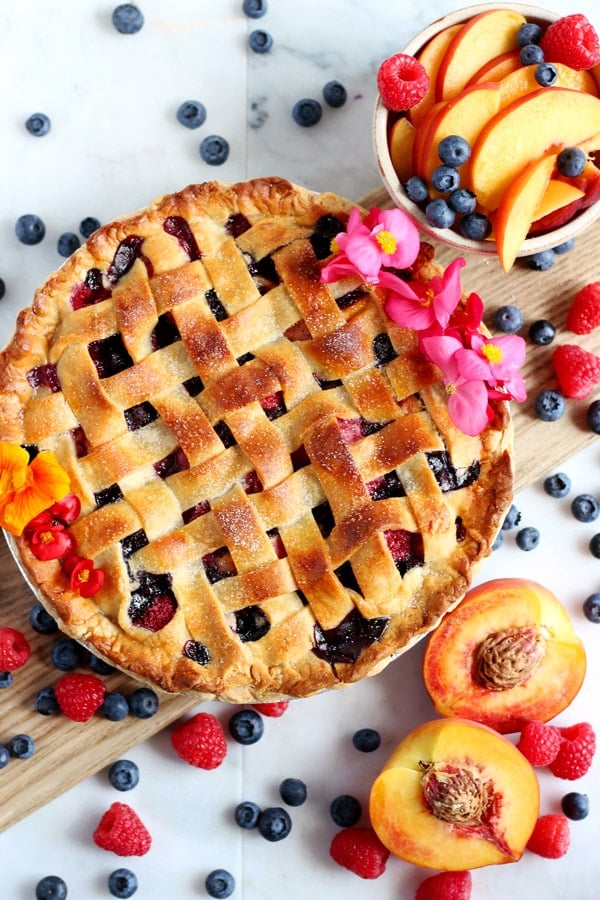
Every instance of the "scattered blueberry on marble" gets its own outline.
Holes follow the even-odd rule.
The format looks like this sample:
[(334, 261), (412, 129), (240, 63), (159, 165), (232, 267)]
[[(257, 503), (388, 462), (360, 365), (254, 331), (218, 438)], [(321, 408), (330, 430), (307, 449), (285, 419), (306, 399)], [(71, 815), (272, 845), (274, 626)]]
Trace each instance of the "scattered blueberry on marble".
[(107, 692), (103, 702), (98, 711), (98, 714), (109, 721), (123, 721), (129, 714), (129, 704), (126, 697), (122, 694), (118, 692)]
[(546, 477), (543, 482), (543, 489), (550, 497), (558, 499), (566, 496), (569, 492), (571, 488), (571, 479), (564, 473), (559, 472)]
[(534, 74), (536, 82), (542, 87), (549, 87), (555, 84), (558, 79), (558, 72), (554, 64), (542, 61), (536, 67)]
[(552, 267), (556, 260), (555, 250), (549, 249), (532, 254), (524, 258), (524, 264), (529, 268), (538, 271), (546, 271)]
[(215, 869), (206, 876), (205, 885), (208, 896), (219, 900), (230, 897), (233, 893), (235, 889), (235, 880), (232, 874), (228, 871), (224, 869)]
[(138, 880), (136, 875), (130, 870), (126, 868), (120, 868), (111, 872), (108, 877), (107, 882), (108, 889), (111, 895), (119, 900), (129, 900), (136, 892), (138, 888)]
[(529, 336), (533, 343), (544, 346), (550, 344), (554, 339), (556, 335), (556, 327), (550, 320), (544, 319), (537, 319), (529, 326)]
[(429, 193), (428, 186), (424, 179), (418, 176), (412, 176), (404, 183), (404, 189), (408, 198), (415, 203), (419, 204), (428, 199)]
[(8, 744), (8, 748), (10, 756), (17, 759), (29, 759), (35, 753), (35, 743), (33, 739), (29, 734), (21, 733), (12, 737)]
[(35, 894), (36, 900), (66, 900), (68, 891), (66, 882), (60, 877), (55, 875), (49, 875), (44, 877), (36, 883)]
[(506, 514), (503, 521), (502, 530), (506, 531), (514, 528), (521, 522), (521, 514), (518, 508), (513, 504), (512, 504)]
[(41, 603), (37, 602), (31, 608), (28, 616), (28, 620), (33, 630), (40, 634), (49, 635), (58, 632), (58, 626), (55, 620), (47, 611)]
[(107, 774), (110, 784), (117, 790), (123, 792), (129, 791), (135, 788), (139, 782), (139, 769), (136, 763), (131, 760), (125, 759), (119, 759), (110, 766)]
[(587, 423), (590, 429), (596, 434), (600, 434), (600, 400), (594, 400), (589, 406), (586, 415)]
[(50, 659), (55, 668), (64, 672), (72, 672), (82, 663), (83, 657), (81, 645), (71, 638), (60, 638), (55, 641), (50, 650)]
[(34, 710), (43, 715), (48, 716), (58, 714), (59, 710), (59, 705), (52, 686), (46, 686), (39, 690), (34, 700)]
[(345, 104), (347, 99), (347, 91), (343, 84), (337, 80), (331, 80), (324, 85), (322, 91), (324, 100), (331, 108), (339, 108)]
[(257, 804), (252, 801), (242, 801), (234, 808), (234, 820), (239, 827), (249, 830), (257, 826), (261, 810)]
[(359, 800), (355, 796), (344, 794), (338, 796), (331, 801), (330, 808), (330, 816), (334, 823), (340, 827), (345, 828), (352, 827), (358, 823), (362, 815), (362, 806)]
[(264, 731), (264, 722), (262, 716), (256, 710), (250, 709), (243, 709), (233, 714), (229, 720), (228, 726), (230, 735), (234, 740), (243, 745), (248, 745), (253, 744), (262, 738)]
[(492, 228), (491, 222), (487, 216), (482, 213), (477, 212), (473, 212), (463, 216), (459, 223), (459, 230), (463, 237), (471, 240), (480, 241), (484, 240), (490, 235)]
[(200, 101), (192, 100), (181, 102), (176, 112), (177, 121), (184, 126), (190, 129), (194, 129), (199, 127), (204, 124), (207, 114), (205, 106)]
[(290, 833), (292, 826), (292, 821), (287, 811), (279, 807), (268, 807), (261, 812), (258, 822), (258, 830), (262, 837), (271, 842), (277, 842), (286, 838)]
[(583, 604), (583, 611), (586, 618), (591, 622), (595, 624), (600, 624), (600, 593), (593, 593), (586, 598)]
[(573, 248), (575, 244), (575, 238), (571, 238), (558, 245), (553, 248), (554, 253), (560, 255), (570, 252)]
[(365, 753), (373, 752), (379, 748), (381, 742), (381, 738), (379, 732), (371, 728), (363, 728), (355, 732), (352, 737), (352, 743), (355, 749)]
[(538, 393), (534, 400), (534, 408), (537, 416), (543, 421), (551, 422), (556, 421), (562, 417), (565, 411), (565, 402), (564, 398), (558, 391), (547, 389)]
[(65, 258), (67, 258), (79, 248), (81, 244), (78, 235), (73, 232), (64, 232), (59, 237), (57, 241), (57, 250), (59, 255)]
[(8, 671), (0, 671), (0, 689), (6, 689), (12, 686), (13, 682), (13, 676), (12, 672)]
[(37, 112), (28, 117), (25, 123), (26, 130), (33, 136), (44, 136), (50, 131), (51, 125), (49, 117), (43, 113)]
[(79, 227), (80, 234), (87, 240), (95, 231), (101, 227), (101, 223), (96, 217), (88, 216), (81, 221)]
[(425, 216), (429, 224), (434, 228), (450, 228), (454, 224), (456, 216), (454, 212), (450, 207), (444, 198), (437, 198), (426, 204), (425, 211)]
[(21, 243), (32, 246), (41, 242), (45, 236), (46, 230), (43, 220), (38, 216), (34, 214), (24, 214), (17, 219), (15, 226), (15, 232), (16, 236)]
[(152, 689), (146, 688), (140, 688), (132, 692), (128, 699), (129, 711), (135, 718), (144, 719), (150, 718), (155, 715), (158, 710), (159, 704), (159, 700), (158, 696)]
[(203, 161), (210, 165), (221, 165), (226, 161), (229, 155), (229, 145), (226, 139), (218, 135), (209, 135), (202, 140), (199, 149), (200, 155)]
[(1, 277), (0, 280), (0, 300), (5, 296), (6, 290), (6, 286), (4, 281)]
[(528, 526), (518, 531), (515, 539), (518, 548), (524, 551), (530, 551), (534, 549), (538, 546), (540, 538), (540, 533), (538, 529), (532, 526)]
[(583, 523), (589, 523), (596, 520), (600, 514), (600, 503), (592, 494), (585, 493), (576, 496), (573, 500), (571, 506), (571, 510), (574, 517), (579, 521)]
[(570, 819), (575, 821), (585, 819), (589, 813), (589, 799), (587, 795), (579, 792), (569, 792), (561, 798), (561, 807), (564, 814)]
[(279, 787), (279, 791), (281, 798), (287, 805), (295, 807), (303, 804), (307, 798), (307, 786), (301, 779), (289, 777), (283, 780)]
[(582, 174), (587, 161), (587, 157), (584, 151), (578, 147), (567, 147), (558, 154), (556, 161), (556, 167), (561, 174), (567, 177), (575, 177)]
[(2, 769), (7, 765), (10, 760), (10, 755), (8, 747), (4, 744), (0, 744), (0, 769)]
[(589, 547), (590, 551), (593, 556), (600, 559), (600, 533), (597, 533), (590, 538)]
[(113, 11), (111, 18), (113, 26), (119, 33), (129, 35), (134, 34), (140, 31), (144, 24), (144, 17), (142, 12), (135, 4), (129, 3), (119, 4)]
[(303, 127), (310, 127), (316, 125), (320, 120), (322, 116), (322, 106), (316, 99), (308, 98), (304, 98), (297, 101), (292, 108), (292, 118), (297, 124)]
[(268, 5), (266, 0), (243, 0), (242, 7), (243, 12), (247, 17), (255, 19), (260, 18), (266, 14)]
[(251, 32), (248, 38), (248, 45), (253, 52), (260, 54), (268, 53), (272, 49), (273, 43), (272, 35), (267, 31), (260, 29), (256, 29)]
[(500, 331), (504, 333), (511, 334), (517, 333), (523, 326), (523, 316), (520, 309), (514, 305), (503, 305), (495, 311), (493, 319), (494, 326)]

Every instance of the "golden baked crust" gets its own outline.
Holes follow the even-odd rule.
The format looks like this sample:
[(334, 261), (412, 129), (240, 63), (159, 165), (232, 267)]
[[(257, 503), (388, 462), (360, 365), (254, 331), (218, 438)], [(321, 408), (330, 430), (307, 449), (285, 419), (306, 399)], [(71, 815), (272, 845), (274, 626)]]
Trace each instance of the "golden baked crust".
[[(16, 543), (21, 562), (62, 629), (114, 664), (168, 691), (192, 691), (237, 703), (306, 695), (373, 675), (428, 630), (465, 594), (478, 563), (487, 555), (512, 497), (511, 426), (506, 403), (494, 402), (495, 418), (480, 436), (468, 437), (451, 424), (438, 371), (419, 354), (415, 335), (386, 318), (378, 291), (351, 278), (325, 286), (318, 279), (333, 216), (345, 226), (352, 204), (332, 194), (315, 194), (275, 177), (234, 184), (204, 183), (158, 199), (145, 210), (103, 227), (36, 291), (32, 306), (19, 314), (14, 338), (0, 356), (0, 439), (55, 452), (83, 506), (71, 528), (80, 553), (105, 571), (104, 587), (90, 599), (73, 592), (59, 561), (38, 561), (22, 537)], [(424, 243), (411, 275), (425, 281), (439, 272), (430, 246)]]

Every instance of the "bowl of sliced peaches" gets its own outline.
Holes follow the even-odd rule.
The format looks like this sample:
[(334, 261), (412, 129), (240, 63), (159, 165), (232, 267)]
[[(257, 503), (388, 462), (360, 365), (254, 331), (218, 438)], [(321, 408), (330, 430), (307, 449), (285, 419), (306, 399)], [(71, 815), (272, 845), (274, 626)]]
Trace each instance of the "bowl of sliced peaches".
[(593, 25), (579, 12), (564, 17), (539, 7), (519, 4), (483, 5), (465, 7), (432, 23), (395, 54), (382, 61), (377, 74), (378, 93), (373, 122), (374, 147), (381, 177), (392, 201), (414, 218), (424, 233), (460, 251), (496, 254), (503, 270), (508, 273), (518, 257), (530, 257), (558, 247), (564, 248), (600, 216), (600, 41)]

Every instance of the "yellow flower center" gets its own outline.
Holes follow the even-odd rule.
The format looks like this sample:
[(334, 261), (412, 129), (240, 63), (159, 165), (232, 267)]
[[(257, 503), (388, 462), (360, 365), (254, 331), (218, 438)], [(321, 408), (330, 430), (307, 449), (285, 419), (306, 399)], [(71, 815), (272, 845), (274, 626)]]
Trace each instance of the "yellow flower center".
[(337, 242), (335, 237), (331, 240), (329, 249), (332, 254), (336, 254), (340, 252), (340, 248)]
[(396, 252), (397, 246), (397, 241), (395, 236), (391, 232), (384, 230), (377, 233), (376, 240), (384, 254), (388, 255), (392, 255)]
[(422, 306), (428, 309), (431, 305), (435, 296), (434, 292), (430, 288), (426, 288), (424, 295), (420, 299), (419, 301)]
[(84, 584), (88, 582), (90, 575), (90, 570), (86, 568), (81, 570), (77, 575), (77, 579), (79, 583)]
[(497, 345), (493, 343), (488, 343), (483, 345), (481, 352), (491, 364), (496, 364), (502, 362), (503, 354), (501, 348)]
[(449, 396), (455, 393), (456, 389), (456, 385), (450, 383), (445, 385), (445, 388), (446, 392)]
[(40, 538), (43, 544), (48, 544), (53, 543), (54, 539), (54, 534), (50, 531), (45, 531), (40, 534)]

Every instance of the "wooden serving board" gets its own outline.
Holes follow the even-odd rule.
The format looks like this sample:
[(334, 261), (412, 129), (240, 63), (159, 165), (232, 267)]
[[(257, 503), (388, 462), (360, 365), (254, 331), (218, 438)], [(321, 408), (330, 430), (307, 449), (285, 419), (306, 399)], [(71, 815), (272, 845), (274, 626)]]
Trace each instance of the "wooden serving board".
[[(0, 693), (0, 742), (6, 743), (17, 733), (29, 733), (36, 742), (36, 753), (28, 760), (12, 760), (0, 774), (0, 832), (93, 773), (95, 773), (197, 705), (199, 699), (188, 695), (162, 695), (158, 713), (150, 719), (140, 720), (130, 717), (121, 722), (109, 722), (97, 716), (85, 724), (74, 723), (62, 716), (42, 716), (33, 709), (34, 698), (41, 687), (55, 682), (61, 675), (51, 664), (48, 653), (55, 638), (34, 634), (27, 617), (34, 600), (5, 543), (0, 541), (0, 624), (20, 629), (32, 643), (32, 657), (23, 668), (14, 673), (14, 684)], [(578, 239), (575, 250), (559, 258), (555, 266), (546, 272), (533, 272), (518, 263), (508, 277), (492, 256), (470, 256), (461, 275), (466, 290), (479, 292), (485, 303), (488, 323), (497, 307), (514, 303), (522, 309), (526, 322), (523, 334), (534, 319), (549, 318), (559, 329), (555, 343), (544, 348), (528, 343), (528, 357), (524, 372), (529, 394), (527, 402), (514, 406), (517, 490), (529, 485), (593, 441), (596, 436), (586, 427), (585, 414), (590, 401), (568, 401), (566, 414), (554, 424), (539, 421), (532, 410), (534, 397), (542, 388), (557, 386), (551, 370), (551, 352), (557, 342), (574, 342), (600, 354), (600, 331), (581, 339), (565, 331), (564, 326), (572, 295), (586, 282), (600, 280), (600, 256), (594, 244), (599, 234), (597, 226)], [(107, 689), (129, 694), (140, 685), (125, 675), (116, 674), (106, 677)], [(383, 187), (360, 200), (364, 207), (391, 205)], [(438, 244), (435, 251), (443, 264), (449, 262), (453, 254)]]

